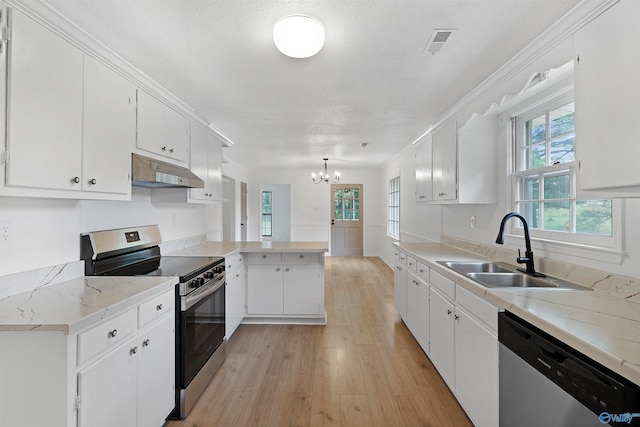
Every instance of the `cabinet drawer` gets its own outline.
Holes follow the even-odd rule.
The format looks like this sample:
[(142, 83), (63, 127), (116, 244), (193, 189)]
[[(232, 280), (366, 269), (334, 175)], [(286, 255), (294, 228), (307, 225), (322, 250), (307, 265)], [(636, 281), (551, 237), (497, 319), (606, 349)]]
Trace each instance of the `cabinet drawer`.
[(235, 260), (235, 270), (244, 266), (246, 254), (244, 253), (240, 253), (236, 255)]
[(175, 306), (175, 295), (174, 291), (168, 291), (142, 304), (138, 308), (138, 325), (141, 327), (173, 311)]
[(424, 264), (418, 261), (417, 266), (417, 272), (419, 277), (426, 282), (430, 282), (430, 269)]
[(80, 364), (100, 352), (120, 342), (134, 332), (136, 328), (136, 310), (130, 310), (124, 313), (98, 325), (91, 329), (78, 335), (77, 364)]
[(446, 296), (455, 301), (455, 282), (445, 277), (439, 273), (431, 269), (430, 274), (430, 278), (429, 282), (433, 285), (439, 290)]
[(407, 255), (404, 253), (403, 252), (399, 252), (399, 256), (398, 254), (400, 265), (406, 266), (407, 264)]
[(271, 252), (263, 253), (257, 252), (255, 253), (249, 253), (247, 260), (249, 264), (261, 264), (278, 263), (282, 262), (282, 257), (280, 252)]
[(310, 252), (303, 253), (291, 252), (287, 252), (283, 254), (285, 264), (286, 263), (315, 263), (319, 262), (317, 253), (308, 253)]
[(456, 285), (456, 304), (464, 308), (470, 314), (474, 316), (488, 327), (493, 333), (497, 334), (497, 320), (498, 308), (460, 285)]
[(417, 262), (413, 257), (407, 256), (407, 267), (410, 271), (417, 272)]

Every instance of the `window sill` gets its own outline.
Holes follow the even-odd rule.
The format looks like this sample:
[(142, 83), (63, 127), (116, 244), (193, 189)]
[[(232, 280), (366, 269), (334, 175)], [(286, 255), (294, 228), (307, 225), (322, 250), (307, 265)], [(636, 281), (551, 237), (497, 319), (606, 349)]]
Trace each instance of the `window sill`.
[[(568, 255), (574, 257), (591, 260), (605, 262), (611, 264), (621, 265), (624, 259), (628, 255), (626, 251), (616, 248), (607, 248), (570, 242), (564, 242), (541, 238), (531, 237), (531, 243), (534, 253), (538, 256), (554, 259), (555, 257), (550, 254)], [(508, 245), (523, 248), (524, 246), (524, 239), (522, 235), (513, 234), (505, 235), (505, 241)]]

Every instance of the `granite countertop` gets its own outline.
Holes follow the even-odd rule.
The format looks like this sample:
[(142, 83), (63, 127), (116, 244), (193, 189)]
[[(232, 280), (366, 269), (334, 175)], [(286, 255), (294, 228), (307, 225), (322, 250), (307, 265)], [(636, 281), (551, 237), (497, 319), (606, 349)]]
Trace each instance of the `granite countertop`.
[(174, 288), (178, 278), (151, 276), (134, 277), (90, 276), (68, 280), (52, 285), (40, 287), (30, 291), (17, 294), (0, 299), (0, 331), (20, 331), (37, 330), (60, 331), (66, 334), (72, 334), (92, 325), (116, 311), (122, 311), (135, 306), (141, 302)]
[(411, 256), (429, 263), (429, 267), (491, 302), (500, 308), (511, 312), (640, 386), (640, 305), (637, 295), (630, 291), (638, 286), (635, 280), (627, 278), (626, 282), (607, 273), (567, 266), (564, 270), (556, 265), (553, 271), (541, 270), (548, 274), (585, 286), (585, 291), (511, 288), (505, 289), (487, 288), (437, 263), (437, 261), (470, 260), (486, 260), (508, 262), (515, 265), (515, 258), (511, 260), (482, 255), (440, 243), (400, 243), (396, 245)]
[(282, 241), (263, 241), (241, 242), (220, 242), (208, 241), (203, 243), (168, 253), (165, 255), (178, 256), (229, 256), (238, 252), (328, 252), (328, 242), (324, 241), (311, 241), (307, 242), (299, 241), (288, 242)]

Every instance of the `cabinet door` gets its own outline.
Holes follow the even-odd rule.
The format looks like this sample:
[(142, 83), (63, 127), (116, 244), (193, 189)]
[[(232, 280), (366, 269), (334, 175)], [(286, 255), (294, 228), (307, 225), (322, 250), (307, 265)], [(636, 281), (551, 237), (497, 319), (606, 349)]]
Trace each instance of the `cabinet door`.
[(190, 189), (190, 198), (200, 200), (206, 200), (211, 199), (207, 196), (210, 192), (209, 185), (208, 146), (211, 142), (211, 134), (202, 126), (195, 123), (191, 123), (190, 158), (190, 170), (205, 182), (204, 188), (196, 188)]
[(133, 338), (78, 374), (78, 393), (80, 397), (80, 407), (78, 411), (78, 427), (110, 427), (118, 425), (135, 426), (137, 418), (137, 375), (138, 355), (140, 348), (137, 338)]
[(421, 202), (432, 201), (433, 197), (432, 162), (432, 135), (427, 135), (419, 144), (416, 149), (415, 160), (416, 189), (415, 193), (417, 202)]
[(284, 311), (284, 315), (318, 315), (320, 310), (319, 303), (319, 297), (320, 277), (318, 264), (299, 265), (287, 265), (283, 266), (284, 274), (283, 273)]
[(225, 338), (228, 340), (235, 330), (236, 306), (236, 285), (235, 274), (231, 270), (227, 270), (225, 281), (225, 314), (226, 318), (225, 325)]
[[(640, 1), (620, 1), (575, 34), (573, 38), (575, 54), (575, 102), (576, 148), (580, 165), (579, 184), (582, 189), (591, 190), (640, 186), (640, 174), (636, 162), (640, 156), (640, 103), (640, 86), (636, 82), (640, 72), (640, 29), (638, 18), (640, 14)], [(629, 48), (616, 48), (624, 46)]]
[(433, 134), (432, 150), (433, 160), (433, 200), (455, 200), (457, 196), (456, 186), (457, 182), (457, 127), (455, 119)]
[(401, 317), (406, 323), (407, 315), (407, 272), (406, 267), (401, 265), (397, 265), (394, 272), (394, 302), (396, 309)]
[(140, 335), (137, 341), (139, 349), (138, 382), (138, 422), (137, 427), (155, 427), (163, 425), (166, 418), (175, 406), (175, 322), (174, 314), (167, 316), (161, 321)]
[(426, 354), (429, 354), (429, 286), (411, 272), (409, 272), (407, 282), (407, 325), (411, 332)]
[(187, 163), (189, 158), (189, 151), (190, 127), (189, 120), (171, 108), (167, 107), (166, 134), (166, 141), (168, 149), (168, 157), (182, 162)]
[(283, 273), (281, 265), (248, 265), (247, 295), (247, 314), (283, 315)]
[(430, 286), (430, 309), (429, 313), (430, 343), (430, 359), (451, 390), (454, 391), (454, 318), (454, 306)]
[(497, 337), (458, 307), (456, 307), (455, 340), (455, 393), (457, 398), (477, 427), (489, 427), (498, 425), (498, 356), (499, 346)]
[(146, 92), (139, 90), (137, 92), (137, 137), (136, 144), (137, 148), (165, 157), (169, 157), (171, 148), (167, 139), (167, 133), (168, 119), (167, 115), (168, 107), (160, 101)]
[(237, 269), (235, 275), (236, 290), (235, 297), (235, 307), (236, 315), (235, 328), (237, 328), (243, 320), (246, 313), (246, 306), (247, 284), (247, 274), (246, 269), (243, 267)]
[(135, 123), (136, 117), (135, 105), (136, 89), (130, 82), (90, 57), (85, 57), (84, 68), (84, 107), (83, 130), (83, 160), (82, 189), (89, 191), (128, 194), (131, 190), (130, 176), (131, 164), (131, 153), (135, 146), (136, 127)]
[(83, 55), (80, 50), (20, 12), (12, 9), (10, 17), (11, 39), (8, 45), (7, 146), (10, 156), (6, 172), (6, 184), (11, 186), (71, 190), (80, 190), (81, 167)]

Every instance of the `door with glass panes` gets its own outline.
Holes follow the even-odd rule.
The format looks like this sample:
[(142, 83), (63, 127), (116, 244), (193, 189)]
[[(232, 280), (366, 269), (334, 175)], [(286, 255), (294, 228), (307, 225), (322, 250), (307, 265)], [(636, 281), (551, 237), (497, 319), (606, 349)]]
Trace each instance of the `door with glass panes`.
[(331, 255), (336, 256), (359, 256), (363, 255), (362, 197), (363, 195), (361, 184), (331, 184), (332, 209), (331, 230)]

